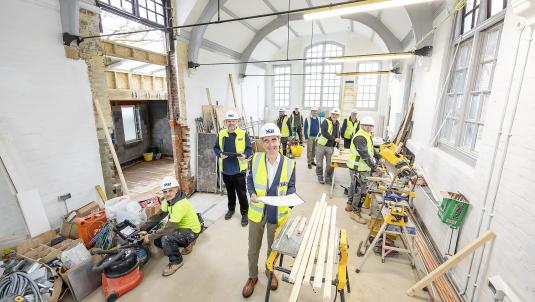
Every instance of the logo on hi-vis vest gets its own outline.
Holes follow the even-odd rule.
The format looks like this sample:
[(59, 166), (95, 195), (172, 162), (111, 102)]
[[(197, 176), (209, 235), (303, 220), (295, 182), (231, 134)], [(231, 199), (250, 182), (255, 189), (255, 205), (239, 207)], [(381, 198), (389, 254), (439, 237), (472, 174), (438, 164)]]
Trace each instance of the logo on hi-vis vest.
[(241, 137), (236, 140), (240, 141), (243, 141), (244, 139), (245, 138)]
[(279, 187), (288, 186), (288, 182), (280, 182), (279, 185)]

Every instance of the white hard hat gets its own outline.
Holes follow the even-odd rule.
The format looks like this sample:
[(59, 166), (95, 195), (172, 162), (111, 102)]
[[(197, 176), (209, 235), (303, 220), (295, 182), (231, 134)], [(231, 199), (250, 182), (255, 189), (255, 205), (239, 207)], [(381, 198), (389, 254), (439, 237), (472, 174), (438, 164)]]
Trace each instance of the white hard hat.
[(315, 106), (311, 108), (311, 111), (319, 111), (319, 108)]
[(357, 108), (353, 108), (351, 111), (351, 113), (358, 113), (358, 112)]
[(163, 190), (172, 188), (177, 187), (179, 187), (179, 184), (175, 177), (169, 176), (165, 176), (160, 183), (160, 189)]
[(340, 110), (338, 108), (334, 108), (329, 112), (332, 114), (340, 114)]
[(261, 138), (271, 136), (281, 136), (281, 134), (280, 130), (276, 124), (272, 123), (265, 123), (261, 128), (259, 137)]
[(237, 112), (233, 110), (228, 110), (225, 115), (225, 120), (239, 120), (239, 116)]
[(292, 108), (296, 109), (300, 109), (300, 106), (298, 105), (296, 105)]
[(361, 120), (360, 124), (363, 125), (375, 126), (375, 120), (371, 117), (367, 116), (365, 117)]
[(279, 112), (285, 112), (285, 109), (283, 108), (279, 108)]

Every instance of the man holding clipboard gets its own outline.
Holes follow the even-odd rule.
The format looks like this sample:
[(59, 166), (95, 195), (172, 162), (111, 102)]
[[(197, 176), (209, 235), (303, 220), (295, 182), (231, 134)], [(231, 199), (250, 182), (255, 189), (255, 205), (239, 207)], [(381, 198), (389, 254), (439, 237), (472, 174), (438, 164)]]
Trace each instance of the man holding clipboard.
[(235, 211), (236, 203), (236, 194), (240, 203), (241, 224), (244, 228), (248, 223), (247, 212), (248, 214), (248, 202), (246, 192), (246, 172), (248, 168), (248, 162), (247, 158), (252, 155), (252, 148), (250, 139), (246, 132), (238, 127), (239, 116), (237, 112), (230, 110), (225, 114), (225, 123), (227, 127), (219, 132), (214, 148), (214, 152), (219, 159), (218, 166), (227, 190), (228, 202), (228, 211), (225, 215), (226, 220), (231, 219)]

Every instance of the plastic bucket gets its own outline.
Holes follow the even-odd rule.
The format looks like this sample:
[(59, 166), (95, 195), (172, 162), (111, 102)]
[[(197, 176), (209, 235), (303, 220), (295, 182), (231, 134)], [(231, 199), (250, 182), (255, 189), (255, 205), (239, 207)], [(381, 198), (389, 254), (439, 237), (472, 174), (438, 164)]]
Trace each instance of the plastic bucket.
[(143, 153), (144, 160), (147, 161), (152, 161), (153, 159), (153, 153)]

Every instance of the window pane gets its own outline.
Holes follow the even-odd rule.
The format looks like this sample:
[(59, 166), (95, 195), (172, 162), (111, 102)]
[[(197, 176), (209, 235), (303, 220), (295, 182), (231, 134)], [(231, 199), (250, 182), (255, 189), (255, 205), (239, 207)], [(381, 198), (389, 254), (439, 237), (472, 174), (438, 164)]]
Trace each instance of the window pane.
[(480, 96), (480, 102), (481, 112), (480, 116), (478, 120), (483, 123), (485, 122), (486, 115), (488, 104), (488, 95), (485, 94)]
[(501, 11), (504, 9), (504, 1), (502, 0), (492, 0), (490, 1), (491, 9), (491, 16), (492, 16)]
[(461, 147), (469, 151), (473, 150), (472, 149), (472, 144), (475, 140), (477, 133), (477, 124), (470, 123), (466, 123), (464, 129), (464, 133), (463, 138), (461, 142)]
[(480, 103), (480, 99), (479, 95), (475, 95), (471, 97), (470, 103), (467, 118), (467, 119), (472, 120), (477, 120), (479, 111)]
[(125, 140), (126, 142), (131, 141), (137, 139), (135, 119), (134, 113), (134, 109), (133, 105), (128, 107), (121, 107), (122, 118), (123, 124), (123, 128)]

